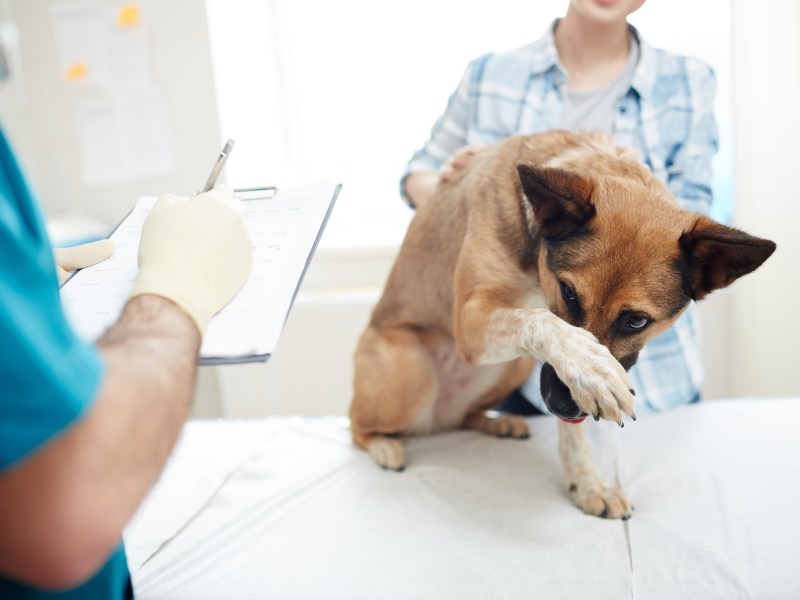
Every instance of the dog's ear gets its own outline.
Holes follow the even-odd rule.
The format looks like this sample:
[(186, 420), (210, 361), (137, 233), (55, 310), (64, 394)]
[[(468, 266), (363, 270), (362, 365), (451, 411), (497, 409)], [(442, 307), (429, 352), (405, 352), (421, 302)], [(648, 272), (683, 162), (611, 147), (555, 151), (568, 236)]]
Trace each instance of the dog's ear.
[(572, 233), (591, 219), (595, 214), (595, 208), (591, 200), (592, 186), (590, 182), (575, 174), (560, 169), (530, 166), (525, 164), (519, 164), (517, 168), (524, 194), (533, 207), (534, 215), (542, 233), (545, 238), (560, 238)]
[(683, 256), (686, 291), (695, 300), (699, 300), (712, 291), (729, 285), (740, 277), (757, 269), (776, 250), (776, 244), (772, 241), (755, 237), (739, 230), (722, 225), (704, 216), (698, 216), (691, 228), (680, 235), (679, 244)]

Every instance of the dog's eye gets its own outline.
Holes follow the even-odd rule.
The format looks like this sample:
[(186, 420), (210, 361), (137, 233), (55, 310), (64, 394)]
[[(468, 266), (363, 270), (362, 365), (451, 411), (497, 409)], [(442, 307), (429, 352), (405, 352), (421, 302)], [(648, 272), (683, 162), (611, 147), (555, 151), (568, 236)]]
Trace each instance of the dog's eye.
[(577, 301), (577, 297), (576, 293), (574, 289), (563, 282), (561, 282), (561, 290), (562, 296), (564, 300), (567, 304), (573, 304)]
[(648, 318), (641, 315), (631, 315), (626, 318), (625, 323), (626, 327), (632, 330), (640, 330), (644, 328), (649, 322)]

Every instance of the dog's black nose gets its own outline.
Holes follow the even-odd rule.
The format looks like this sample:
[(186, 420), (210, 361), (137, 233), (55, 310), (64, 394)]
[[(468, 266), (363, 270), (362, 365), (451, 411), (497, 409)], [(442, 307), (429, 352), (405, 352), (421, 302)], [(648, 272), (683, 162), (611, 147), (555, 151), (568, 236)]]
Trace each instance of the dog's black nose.
[(542, 368), (540, 380), (540, 390), (545, 403), (549, 411), (555, 415), (563, 419), (572, 420), (578, 419), (587, 415), (577, 405), (572, 398), (570, 391), (567, 387), (558, 377), (553, 367), (549, 364), (545, 363)]
[(626, 371), (629, 371), (632, 367), (637, 361), (639, 352), (637, 351), (618, 359), (620, 363)]

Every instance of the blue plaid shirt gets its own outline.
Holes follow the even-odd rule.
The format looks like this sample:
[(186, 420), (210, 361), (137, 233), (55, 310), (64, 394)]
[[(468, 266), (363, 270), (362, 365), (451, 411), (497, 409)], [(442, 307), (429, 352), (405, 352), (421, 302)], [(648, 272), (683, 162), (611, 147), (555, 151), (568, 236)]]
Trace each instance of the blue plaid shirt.
[[(711, 160), (719, 145), (713, 109), (716, 80), (712, 69), (700, 61), (651, 48), (632, 26), (631, 31), (639, 43), (640, 56), (629, 89), (618, 100), (614, 117), (613, 132), (618, 144), (635, 148), (654, 174), (666, 184), (680, 204), (687, 209), (708, 215), (711, 202)], [(437, 120), (427, 143), (413, 155), (403, 179), (413, 172), (436, 171), (460, 146), (491, 144), (514, 134), (531, 134), (558, 128), (562, 114), (567, 76), (559, 62), (553, 35), (555, 23), (539, 41), (507, 52), (484, 55), (469, 64), (457, 89), (450, 98), (445, 113)], [(703, 376), (698, 327), (695, 306), (691, 305), (672, 328), (647, 343), (631, 373), (636, 392), (636, 413), (664, 410), (677, 405), (698, 400)], [(539, 368), (522, 388), (523, 394), (542, 411), (547, 411), (539, 391)]]

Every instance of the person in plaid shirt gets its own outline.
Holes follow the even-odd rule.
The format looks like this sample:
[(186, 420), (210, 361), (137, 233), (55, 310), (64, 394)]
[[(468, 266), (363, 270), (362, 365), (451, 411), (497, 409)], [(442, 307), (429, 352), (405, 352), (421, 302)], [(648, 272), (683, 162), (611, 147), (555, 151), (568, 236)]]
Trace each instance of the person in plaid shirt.
[[(432, 130), (430, 139), (413, 155), (401, 180), (401, 194), (411, 207), (418, 207), (432, 196), (439, 181), (452, 177), (474, 147), (493, 143), (514, 134), (532, 134), (552, 129), (599, 130), (612, 134), (619, 145), (633, 148), (657, 177), (663, 181), (684, 208), (708, 215), (712, 199), (710, 162), (718, 147), (718, 134), (713, 109), (716, 81), (713, 70), (701, 61), (651, 47), (626, 20), (645, 0), (571, 0), (564, 17), (555, 21), (542, 38), (530, 44), (506, 52), (485, 54), (469, 63), (458, 86)], [(697, 317), (692, 304), (672, 328), (647, 343), (630, 373), (637, 393), (636, 414), (652, 412), (699, 400), (703, 375)], [(547, 413), (539, 388), (539, 365), (527, 382), (500, 407), (505, 410), (526, 414)]]

